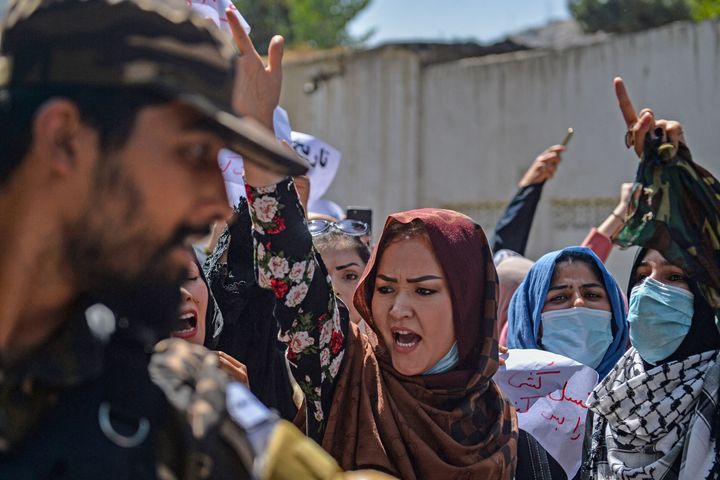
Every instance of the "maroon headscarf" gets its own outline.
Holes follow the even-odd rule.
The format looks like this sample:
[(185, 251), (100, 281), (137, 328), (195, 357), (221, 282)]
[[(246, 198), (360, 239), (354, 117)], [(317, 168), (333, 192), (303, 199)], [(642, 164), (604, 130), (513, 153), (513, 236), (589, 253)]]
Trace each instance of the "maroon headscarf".
[(447, 373), (428, 377), (428, 381), (434, 386), (449, 388), (465, 386), (470, 378), (480, 370), (488, 380), (492, 378), (498, 367), (497, 337), (495, 331), (497, 312), (497, 275), (483, 230), (468, 217), (457, 212), (438, 209), (421, 209), (393, 214), (388, 219), (378, 245), (370, 259), (355, 294), (354, 303), (361, 316), (381, 338), (372, 318), (371, 305), (379, 257), (386, 246), (386, 232), (393, 223), (408, 224), (416, 220), (422, 223), (449, 285), (453, 309), (453, 317), (459, 356), (458, 367)]
[(345, 469), (376, 468), (404, 479), (423, 478), (461, 479), (470, 478), (506, 479), (513, 478), (516, 458), (517, 422), (513, 407), (507, 401), (491, 379), (498, 367), (498, 347), (496, 335), (497, 277), (486, 238), (481, 228), (465, 215), (446, 210), (422, 209), (389, 216), (381, 238), (355, 294), (354, 305), (371, 328), (377, 333), (371, 314), (371, 304), (377, 265), (385, 247), (388, 227), (395, 223), (421, 222), (446, 276), (450, 288), (459, 354), (459, 365), (449, 372), (436, 375), (407, 377), (393, 369), (390, 354), (382, 341), (371, 342), (353, 326), (347, 340), (345, 356), (322, 444)]

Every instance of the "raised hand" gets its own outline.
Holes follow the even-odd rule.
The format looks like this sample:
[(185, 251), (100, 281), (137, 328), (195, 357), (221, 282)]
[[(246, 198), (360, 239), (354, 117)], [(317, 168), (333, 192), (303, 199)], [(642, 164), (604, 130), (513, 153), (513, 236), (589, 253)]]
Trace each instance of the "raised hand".
[[(234, 9), (228, 8), (226, 12), (230, 28), (234, 39), (240, 51), (240, 56), (237, 62), (237, 72), (233, 95), (233, 106), (239, 114), (253, 118), (260, 122), (272, 131), (274, 109), (278, 106), (282, 83), (282, 62), (284, 40), (282, 36), (274, 36), (269, 45), (268, 63), (266, 67), (241, 23)], [(263, 187), (275, 184), (281, 181), (284, 177), (263, 168), (251, 162), (245, 162), (244, 167), (246, 184), (256, 187)]]
[(567, 149), (561, 145), (556, 145), (547, 149), (537, 157), (520, 181), (518, 186), (522, 188), (531, 185), (545, 182), (553, 177), (561, 160), (561, 153)]
[(282, 83), (282, 69), (281, 65), (284, 47), (284, 40), (282, 36), (276, 36), (272, 38), (268, 51), (268, 66), (266, 67), (241, 23), (235, 9), (227, 8), (226, 13), (233, 38), (240, 52), (236, 67), (237, 71), (233, 95), (233, 106), (240, 115), (252, 117), (273, 131), (273, 113), (279, 102)]
[(620, 109), (627, 127), (627, 131), (625, 139), (626, 146), (634, 149), (639, 158), (642, 155), (646, 138), (650, 134), (660, 137), (663, 142), (671, 143), (676, 151), (680, 143), (686, 144), (681, 124), (677, 121), (655, 120), (654, 112), (650, 109), (646, 108), (637, 113), (630, 99), (622, 78), (618, 77), (614, 79), (614, 86)]

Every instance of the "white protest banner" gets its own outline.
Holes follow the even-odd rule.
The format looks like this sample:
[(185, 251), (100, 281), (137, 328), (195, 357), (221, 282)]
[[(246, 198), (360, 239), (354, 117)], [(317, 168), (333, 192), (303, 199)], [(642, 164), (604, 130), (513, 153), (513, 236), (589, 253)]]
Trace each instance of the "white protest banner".
[(307, 134), (293, 131), (292, 134), (292, 146), (297, 153), (308, 161), (310, 168), (307, 174), (310, 180), (310, 201), (311, 203), (323, 196), (331, 185), (340, 164), (342, 156), (341, 152), (322, 140)]
[[(218, 162), (225, 181), (226, 191), (231, 208), (236, 206), (240, 197), (246, 197), (245, 185), (243, 177), (244, 165), (242, 156), (227, 149), (224, 149), (219, 152)], [(274, 128), (276, 136), (280, 141), (284, 140), (290, 143), (291, 139), (291, 131), (288, 114), (282, 107), (277, 107), (274, 111)]]
[(246, 196), (245, 186), (243, 177), (244, 167), (242, 156), (227, 149), (222, 149), (218, 156), (218, 160), (219, 166), (224, 178), (227, 196), (230, 206), (233, 207), (237, 205), (240, 198)]
[(292, 130), (288, 114), (288, 112), (278, 105), (273, 112), (273, 120), (274, 132), (278, 140), (287, 142), (290, 146), (292, 143)]
[(235, 10), (245, 31), (249, 34), (252, 29), (230, 0), (189, 0), (192, 9), (204, 17), (212, 19), (223, 31), (230, 35), (231, 33), (225, 11), (228, 8)]
[(530, 349), (526, 350), (512, 349), (507, 353), (506, 366), (501, 366), (493, 379), (516, 406), (518, 417), (519, 427), (535, 438), (540, 444), (561, 466), (569, 478), (573, 478), (580, 467), (582, 460), (582, 449), (585, 432), (587, 409), (585, 402), (598, 381), (598, 375), (595, 370), (565, 357), (545, 351)]

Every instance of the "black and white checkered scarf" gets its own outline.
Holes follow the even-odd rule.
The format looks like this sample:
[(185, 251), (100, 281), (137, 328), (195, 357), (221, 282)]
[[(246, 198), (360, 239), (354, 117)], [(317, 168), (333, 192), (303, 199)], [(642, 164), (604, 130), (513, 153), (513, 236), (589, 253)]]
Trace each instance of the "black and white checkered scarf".
[(585, 476), (595, 479), (697, 480), (720, 477), (717, 442), (715, 437), (717, 424), (720, 376), (720, 365), (716, 362), (719, 350), (693, 355), (683, 361), (670, 362), (646, 371), (637, 350), (630, 348), (602, 382), (595, 388), (587, 402), (589, 409), (594, 412), (592, 445)]

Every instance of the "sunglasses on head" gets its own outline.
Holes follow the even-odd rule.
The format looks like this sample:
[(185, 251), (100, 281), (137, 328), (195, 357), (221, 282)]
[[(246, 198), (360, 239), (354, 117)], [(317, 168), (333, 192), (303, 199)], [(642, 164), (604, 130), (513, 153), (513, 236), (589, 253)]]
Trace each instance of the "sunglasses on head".
[(336, 222), (332, 222), (327, 220), (319, 220), (312, 220), (308, 222), (308, 228), (312, 236), (317, 236), (327, 233), (332, 230), (335, 230), (350, 236), (360, 236), (367, 235), (370, 231), (369, 226), (367, 223), (360, 221), (347, 219)]

